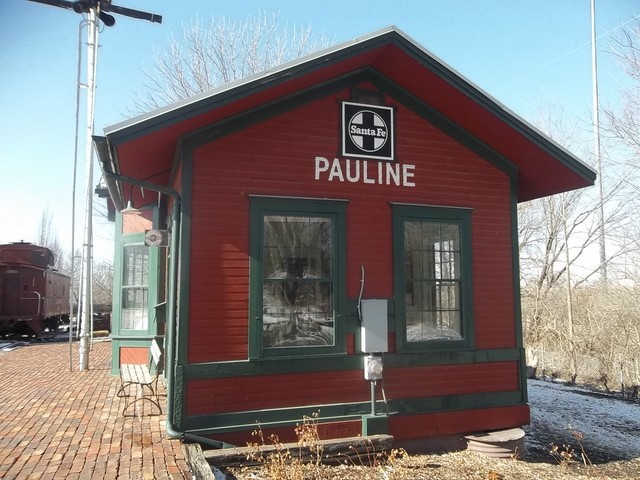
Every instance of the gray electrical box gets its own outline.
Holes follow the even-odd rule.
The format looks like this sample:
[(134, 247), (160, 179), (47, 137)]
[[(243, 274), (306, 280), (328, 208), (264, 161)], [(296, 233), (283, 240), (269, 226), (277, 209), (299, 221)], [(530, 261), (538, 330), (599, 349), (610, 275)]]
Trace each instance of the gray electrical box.
[(361, 350), (366, 353), (379, 353), (388, 352), (388, 340), (387, 327), (388, 323), (387, 314), (387, 299), (367, 299), (361, 301), (361, 313), (362, 317), (361, 334)]

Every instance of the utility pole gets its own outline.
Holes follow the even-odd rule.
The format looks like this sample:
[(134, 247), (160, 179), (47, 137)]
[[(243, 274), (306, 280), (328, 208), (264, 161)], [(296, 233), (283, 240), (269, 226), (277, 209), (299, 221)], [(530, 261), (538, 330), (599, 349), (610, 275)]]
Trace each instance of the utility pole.
[(80, 285), (82, 290), (81, 300), (80, 325), (79, 358), (79, 370), (83, 371), (89, 369), (89, 357), (93, 301), (92, 293), (93, 227), (92, 223), (93, 205), (93, 149), (92, 142), (94, 126), (94, 118), (98, 37), (98, 20), (108, 27), (115, 25), (115, 17), (105, 12), (111, 12), (138, 19), (142, 19), (161, 24), (162, 17), (158, 15), (113, 5), (110, 0), (82, 0), (78, 1), (58, 0), (28, 0), (35, 2), (72, 10), (77, 13), (86, 15), (87, 27), (87, 112), (85, 162), (86, 187), (85, 208), (85, 223), (83, 239), (82, 272)]
[(93, 205), (93, 187), (94, 183), (92, 138), (94, 130), (95, 108), (96, 71), (97, 63), (98, 29), (97, 13), (99, 9), (99, 4), (94, 8), (89, 8), (88, 14), (87, 37), (87, 110), (85, 148), (85, 173), (86, 177), (85, 192), (85, 217), (82, 260), (83, 264), (83, 275), (81, 280), (83, 287), (83, 296), (80, 329), (79, 352), (79, 371), (88, 370), (89, 364), (89, 357), (91, 329), (91, 323), (93, 315), (92, 279), (93, 241), (93, 227), (92, 223)]
[(592, 79), (593, 113), (594, 145), (594, 152), (598, 177), (599, 211), (599, 257), (602, 281), (606, 285), (608, 281), (607, 264), (605, 232), (604, 202), (603, 179), (601, 152), (599, 112), (599, 102), (597, 60), (597, 46), (595, 0), (591, 0), (591, 33)]

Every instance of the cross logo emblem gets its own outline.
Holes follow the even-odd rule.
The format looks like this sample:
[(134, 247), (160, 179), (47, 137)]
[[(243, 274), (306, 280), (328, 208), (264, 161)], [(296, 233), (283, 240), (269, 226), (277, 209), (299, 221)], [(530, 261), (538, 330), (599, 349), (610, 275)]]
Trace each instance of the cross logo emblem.
[(393, 160), (394, 147), (393, 120), (393, 111), (390, 107), (366, 105), (348, 102), (342, 102), (342, 152), (344, 156), (368, 158), (383, 160)]
[(383, 147), (387, 140), (388, 136), (388, 128), (381, 116), (370, 110), (362, 110), (355, 114), (351, 119), (349, 123), (349, 135), (354, 144), (362, 150), (369, 152), (374, 152)]

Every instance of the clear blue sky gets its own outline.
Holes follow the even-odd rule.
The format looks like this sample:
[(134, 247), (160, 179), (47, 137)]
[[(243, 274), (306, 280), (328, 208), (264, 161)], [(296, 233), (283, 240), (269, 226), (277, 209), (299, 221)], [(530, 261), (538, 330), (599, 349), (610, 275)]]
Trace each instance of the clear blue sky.
[[(280, 23), (292, 26), (311, 26), (312, 30), (339, 43), (393, 24), (488, 93), (526, 119), (531, 119), (540, 103), (554, 103), (563, 109), (565, 116), (586, 119), (591, 115), (590, 0), (329, 0), (310, 2), (303, 0), (257, 1), (187, 0), (114, 0), (114, 4), (163, 15), (162, 25), (116, 15), (116, 25), (100, 32), (96, 106), (96, 134), (127, 117), (127, 110), (136, 91), (144, 90), (143, 69), (153, 68), (152, 52), (166, 48), (170, 35), (181, 38), (183, 25), (198, 16), (208, 22), (212, 16), (241, 20), (260, 12), (279, 12)], [(72, 11), (23, 0), (0, 0), (0, 243), (35, 239), (43, 211), (47, 208), (64, 249), (71, 247), (71, 194), (74, 142), (78, 27), (81, 17)], [(597, 0), (597, 30), (599, 42), (600, 89), (603, 103), (615, 104), (624, 76), (611, 55), (606, 53), (609, 34), (640, 15), (639, 0)], [(109, 258), (112, 254), (113, 225), (95, 219), (96, 257)], [(76, 246), (81, 244), (84, 206), (84, 142), (81, 136), (78, 177)], [(84, 103), (80, 115), (84, 124), (85, 112)]]

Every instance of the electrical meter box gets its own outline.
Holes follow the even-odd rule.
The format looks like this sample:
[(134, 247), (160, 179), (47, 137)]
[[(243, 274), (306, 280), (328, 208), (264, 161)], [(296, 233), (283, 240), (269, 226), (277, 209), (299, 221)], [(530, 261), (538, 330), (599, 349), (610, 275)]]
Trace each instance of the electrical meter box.
[(387, 299), (367, 299), (361, 301), (361, 313), (362, 317), (361, 332), (361, 351), (368, 353), (382, 353), (388, 351), (388, 338)]

